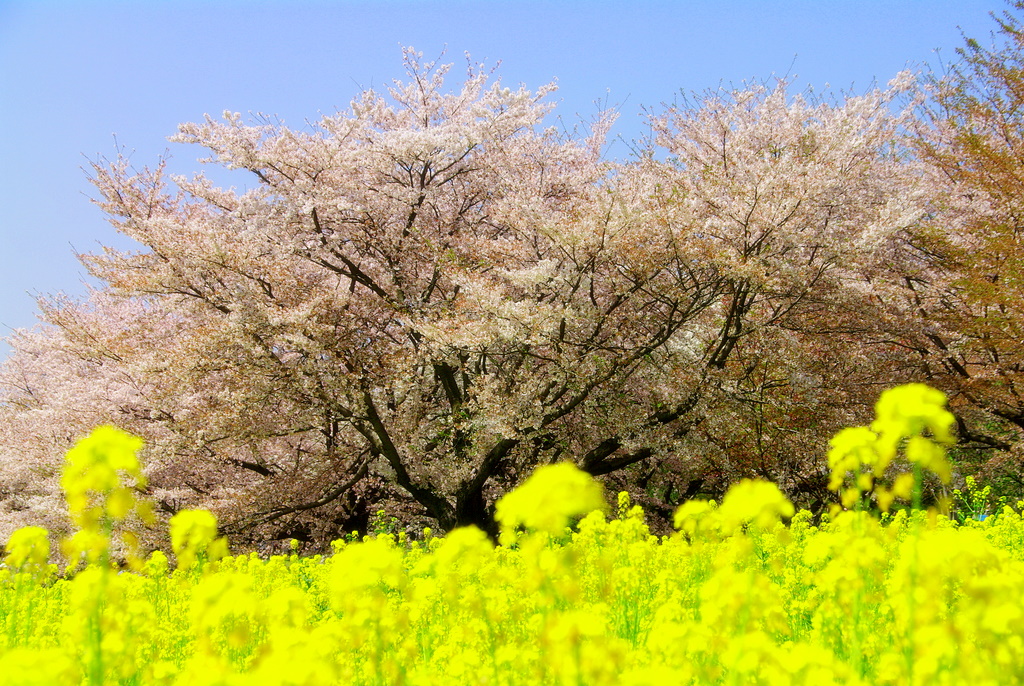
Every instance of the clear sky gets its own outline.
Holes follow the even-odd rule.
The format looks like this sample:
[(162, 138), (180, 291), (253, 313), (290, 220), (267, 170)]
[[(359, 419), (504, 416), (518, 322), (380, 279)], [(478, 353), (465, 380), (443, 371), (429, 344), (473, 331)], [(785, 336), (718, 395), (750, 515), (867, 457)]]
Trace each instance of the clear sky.
[[(115, 156), (115, 142), (130, 151), (136, 166), (148, 165), (169, 149), (175, 174), (196, 171), (201, 150), (166, 142), (179, 123), (229, 111), (275, 114), (294, 127), (346, 106), (363, 87), (381, 87), (403, 76), (400, 46), (411, 45), (433, 58), (448, 49), (443, 61), (457, 63), (451, 78), (464, 74), (465, 51), (477, 62), (502, 63), (498, 73), (505, 84), (536, 88), (557, 78), (556, 113), (569, 122), (595, 114), (597, 101), (618, 107), (622, 114), (612, 133), (627, 142), (644, 134), (641, 109), (672, 101), (677, 94), (789, 74), (796, 87), (866, 90), (907, 67), (920, 69), (953, 59), (964, 34), (986, 41), (995, 24), (988, 15), (1005, 7), (1002, 0), (575, 0), (520, 1), (358, 0), (273, 2), (150, 0), (127, 2), (0, 0), (0, 335), (36, 323), (34, 294), (85, 293), (84, 273), (74, 254), (99, 250), (100, 244), (126, 248), (132, 243), (116, 234), (90, 200), (92, 190), (82, 169), (90, 159)], [(215, 175), (207, 174), (226, 184), (251, 184), (247, 176)], [(610, 157), (627, 157), (628, 146), (621, 142), (610, 147)], [(0, 342), (0, 357), (10, 349)]]

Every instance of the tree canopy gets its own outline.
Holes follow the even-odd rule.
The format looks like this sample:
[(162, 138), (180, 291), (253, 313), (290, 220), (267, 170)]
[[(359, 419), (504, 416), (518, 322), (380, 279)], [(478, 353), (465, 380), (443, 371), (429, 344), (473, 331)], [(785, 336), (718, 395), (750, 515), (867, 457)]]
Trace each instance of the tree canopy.
[(365, 91), (348, 107), (300, 130), (231, 113), (182, 126), (173, 140), (203, 147), (211, 163), (252, 173), (252, 189), (220, 188), (203, 175), (168, 178), (163, 162), (138, 170), (121, 157), (92, 165), (98, 203), (119, 232), (137, 241), (140, 249), (80, 256), (90, 273), (105, 285), (83, 300), (58, 297), (40, 301), (45, 327), (13, 336), (15, 351), (1, 371), (5, 498), (34, 514), (45, 512), (59, 454), (95, 424), (112, 423), (145, 437), (150, 488), (168, 513), (196, 505), (216, 509), (228, 530), (258, 540), (295, 536), (323, 542), (366, 524), (367, 509), (384, 497), (399, 498), (407, 515), (428, 518), (445, 530), (472, 523), (495, 535), (494, 503), (538, 465), (566, 460), (633, 490), (650, 511), (667, 515), (679, 501), (749, 475), (772, 479), (799, 502), (826, 498), (825, 442), (838, 427), (862, 421), (880, 387), (927, 377), (955, 387), (970, 407), (958, 416), (963, 438), (1012, 454), (1021, 438), (985, 429), (992, 417), (1024, 429), (1020, 389), (1019, 101), (1019, 27), (1010, 15), (1001, 26), (1010, 43), (999, 52), (968, 43), (962, 66), (914, 103), (914, 76), (902, 73), (885, 88), (828, 101), (791, 92), (783, 81), (699, 94), (650, 116), (652, 135), (629, 161), (605, 159), (604, 142), (615, 116), (607, 112), (573, 132), (544, 127), (553, 87), (507, 89), (484, 67), (471, 65), (461, 86), (448, 91), (449, 68), (405, 50), (406, 78), (383, 92)]

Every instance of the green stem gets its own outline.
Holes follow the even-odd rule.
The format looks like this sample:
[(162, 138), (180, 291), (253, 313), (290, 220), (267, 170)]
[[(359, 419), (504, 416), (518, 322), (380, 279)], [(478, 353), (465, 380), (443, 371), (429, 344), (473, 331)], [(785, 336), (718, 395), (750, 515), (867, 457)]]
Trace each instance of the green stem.
[(908, 534), (912, 539), (912, 544), (909, 575), (908, 621), (907, 634), (907, 641), (904, 651), (904, 655), (907, 666), (908, 683), (913, 683), (915, 647), (914, 640), (914, 632), (916, 605), (914, 590), (916, 588), (918, 544), (920, 536), (920, 525), (917, 515), (922, 510), (923, 492), (923, 471), (920, 465), (915, 462), (913, 466), (914, 482), (912, 496), (912, 519), (910, 523), (911, 529)]

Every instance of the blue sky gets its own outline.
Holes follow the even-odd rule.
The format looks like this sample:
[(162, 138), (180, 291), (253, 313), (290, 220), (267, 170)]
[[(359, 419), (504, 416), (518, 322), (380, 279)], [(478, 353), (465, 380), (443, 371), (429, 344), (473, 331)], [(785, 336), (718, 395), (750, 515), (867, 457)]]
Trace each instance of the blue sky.
[[(556, 113), (569, 122), (595, 114), (598, 100), (621, 109), (613, 134), (628, 142), (644, 134), (641, 109), (672, 101), (677, 94), (789, 74), (796, 87), (865, 90), (907, 67), (920, 68), (954, 58), (962, 33), (985, 40), (995, 25), (987, 13), (1005, 8), (1001, 0), (831, 0), (523, 1), (341, 0), (333, 2), (150, 1), (122, 2), (0, 0), (0, 333), (35, 324), (34, 294), (84, 294), (84, 272), (73, 253), (97, 251), (100, 244), (131, 248), (131, 242), (117, 235), (90, 201), (91, 188), (82, 169), (92, 159), (115, 156), (115, 141), (131, 152), (135, 165), (150, 164), (169, 149), (175, 174), (198, 170), (202, 150), (166, 142), (179, 123), (228, 110), (276, 115), (293, 127), (346, 106), (363, 87), (381, 87), (403, 75), (400, 46), (407, 45), (457, 64), (453, 77), (463, 74), (464, 53), (492, 65), (499, 61), (502, 82), (535, 88), (557, 78)], [(227, 173), (212, 178), (241, 185), (251, 180)], [(625, 158), (629, 147), (617, 142), (608, 153)], [(0, 342), (0, 357), (10, 349)]]

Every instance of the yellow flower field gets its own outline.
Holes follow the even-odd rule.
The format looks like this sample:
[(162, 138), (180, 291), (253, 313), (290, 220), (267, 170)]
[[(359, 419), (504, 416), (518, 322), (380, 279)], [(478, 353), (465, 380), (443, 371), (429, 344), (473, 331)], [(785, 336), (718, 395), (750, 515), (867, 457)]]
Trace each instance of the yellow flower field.
[[(106, 427), (85, 439), (69, 455), (66, 489), (78, 532), (66, 543), (67, 571), (49, 563), (49, 538), (40, 528), (21, 529), (10, 538), (0, 576), (0, 683), (8, 684), (772, 684), (1009, 684), (1024, 680), (1024, 519), (1013, 509), (959, 526), (936, 510), (904, 509), (877, 517), (862, 507), (869, 484), (884, 509), (894, 499), (918, 500), (921, 470), (947, 475), (948, 415), (931, 389), (902, 387), (883, 396), (874, 425), (833, 440), (834, 485), (848, 506), (815, 526), (771, 484), (747, 480), (734, 486), (720, 503), (692, 501), (676, 512), (677, 534), (652, 537), (641, 510), (620, 493), (616, 512), (607, 517), (599, 485), (567, 463), (543, 467), (497, 506), (503, 533), (498, 547), (476, 528), (418, 541), (384, 534), (358, 542), (337, 541), (331, 556), (230, 556), (209, 513), (184, 511), (170, 521), (175, 566), (159, 550), (120, 573), (108, 560), (111, 544), (133, 556), (134, 539), (121, 525), (130, 517), (149, 516), (123, 479), (141, 480), (131, 437)], [(895, 479), (886, 490), (867, 481), (886, 479), (886, 466), (905, 457), (917, 479)]]

